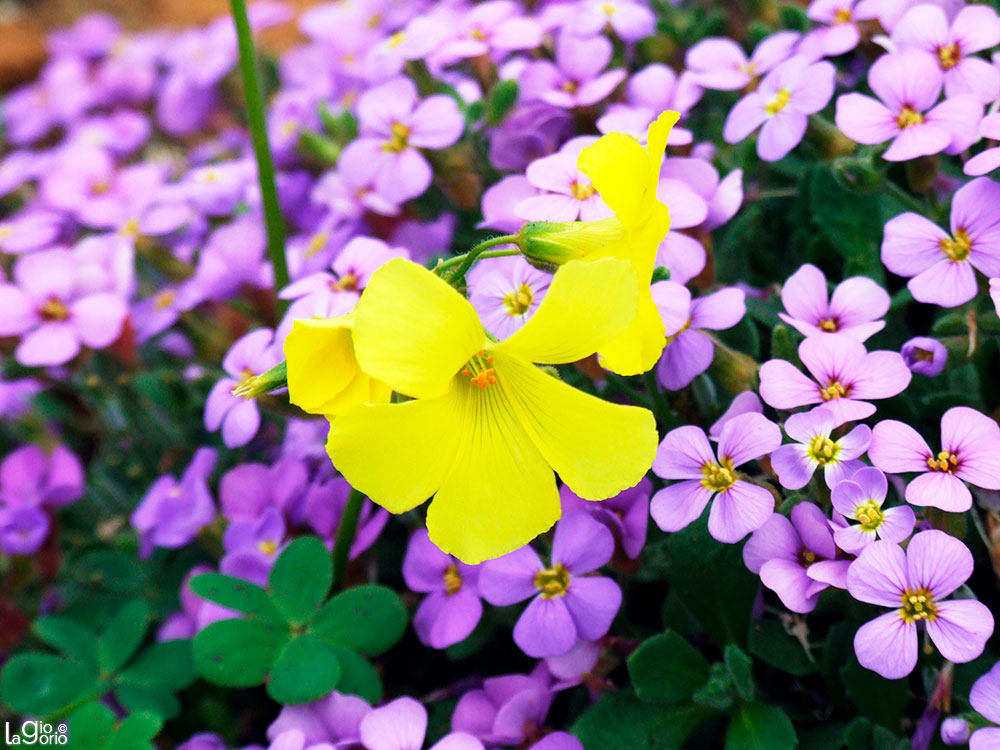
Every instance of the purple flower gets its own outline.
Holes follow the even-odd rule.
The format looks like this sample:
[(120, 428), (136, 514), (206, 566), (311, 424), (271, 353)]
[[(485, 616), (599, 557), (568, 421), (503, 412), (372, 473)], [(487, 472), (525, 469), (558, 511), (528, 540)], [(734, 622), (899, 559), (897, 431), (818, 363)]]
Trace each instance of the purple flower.
[(865, 7), (866, 3), (856, 0), (813, 0), (807, 10), (808, 17), (814, 21), (825, 25), (815, 29), (802, 39), (799, 50), (814, 57), (834, 57), (848, 52), (857, 46), (861, 38), (861, 34), (857, 21), (870, 19), (874, 15)]
[(482, 615), (482, 605), (477, 588), (479, 567), (468, 565), (439, 550), (430, 540), (426, 529), (420, 529), (411, 536), (403, 562), (403, 577), (409, 589), (428, 594), (420, 604), (414, 616), (413, 625), (421, 642), (431, 648), (442, 649), (464, 640), (473, 632)]
[[(710, 162), (702, 158), (671, 157), (661, 166), (661, 178), (668, 178), (683, 181), (697, 193), (708, 205), (708, 213), (701, 227), (707, 230), (714, 229), (726, 223), (737, 213), (743, 201), (742, 170), (736, 169), (729, 173), (721, 180), (718, 172)], [(685, 284), (688, 279), (681, 279), (672, 273), (671, 279)], [(668, 240), (673, 234), (668, 233)]]
[(943, 414), (941, 425), (941, 451), (935, 455), (926, 442), (911, 426), (895, 420), (884, 420), (874, 427), (869, 456), (876, 467), (890, 473), (916, 472), (921, 474), (907, 485), (905, 496), (907, 501), (915, 505), (936, 507), (949, 512), (964, 512), (972, 506), (972, 496), (964, 482), (986, 489), (1000, 490), (1000, 427), (994, 419), (968, 407), (953, 407)]
[(800, 489), (806, 486), (817, 469), (822, 467), (826, 485), (832, 489), (865, 465), (857, 459), (867, 450), (871, 440), (871, 430), (865, 425), (859, 425), (837, 440), (831, 439), (831, 432), (841, 424), (827, 406), (820, 406), (810, 411), (791, 415), (784, 423), (784, 431), (797, 443), (780, 446), (771, 456), (772, 465), (783, 487), (790, 489)]
[[(985, 149), (965, 162), (963, 169), (965, 174), (972, 176), (985, 175), (1000, 166), (1000, 147), (991, 147)], [(983, 118), (979, 126), (979, 134), (982, 138), (995, 141), (1000, 140), (1000, 113), (992, 113)]]
[[(998, 663), (976, 681), (973, 685), (969, 698), (972, 707), (983, 717), (994, 724), (1000, 724), (1000, 663)], [(981, 727), (974, 732), (969, 740), (971, 750), (993, 750), (1000, 741), (1000, 727)]]
[(530, 102), (518, 106), (490, 135), (489, 159), (494, 166), (501, 170), (522, 171), (534, 160), (553, 153), (561, 143), (570, 138), (574, 131), (570, 114), (561, 109), (542, 102)]
[(766, 75), (757, 90), (745, 95), (731, 110), (726, 121), (723, 134), (727, 143), (738, 143), (760, 127), (760, 133), (757, 143), (757, 153), (764, 161), (776, 161), (787, 155), (801, 140), (805, 133), (809, 115), (821, 111), (833, 96), (836, 68), (829, 62), (813, 62), (810, 58), (799, 55), (784, 62)]
[(37, 445), (25, 445), (8, 454), (0, 464), (0, 502), (10, 506), (24, 507), (45, 505), (55, 507), (65, 505), (79, 499), (84, 494), (84, 468), (78, 457), (66, 447), (59, 445), (47, 452)]
[(890, 161), (903, 161), (940, 152), (959, 153), (977, 140), (979, 123), (982, 116), (982, 105), (975, 97), (966, 94), (951, 96), (936, 106), (943, 84), (943, 74), (935, 62), (916, 50), (883, 55), (870, 68), (868, 76), (869, 85), (880, 101), (858, 93), (845, 94), (838, 98), (836, 110), (836, 124), (845, 135), (861, 144), (876, 144), (893, 141), (882, 157)]
[[(831, 496), (833, 507), (849, 524), (834, 530), (834, 539), (839, 547), (850, 554), (856, 554), (877, 539), (881, 539), (900, 544), (909, 537), (915, 525), (915, 514), (907, 504), (886, 509), (883, 506), (889, 485), (884, 474), (876, 468), (866, 467), (857, 471), (849, 479), (839, 482), (833, 489)], [(852, 519), (859, 523), (851, 524)]]
[(115, 294), (81, 292), (77, 275), (77, 264), (72, 253), (64, 248), (33, 252), (18, 258), (13, 270), (14, 284), (0, 284), (0, 335), (22, 336), (14, 355), (17, 361), (26, 366), (60, 365), (67, 362), (77, 355), (82, 345), (97, 349), (105, 348), (115, 341), (121, 333), (127, 314), (127, 308), (123, 300)]
[(198, 262), (193, 279), (208, 300), (221, 301), (236, 296), (241, 286), (247, 284), (259, 287), (271, 286), (270, 269), (264, 264), (265, 244), (264, 230), (259, 218), (251, 215), (246, 215), (213, 230), (199, 253)]
[[(423, 746), (427, 725), (427, 713), (423, 705), (411, 698), (399, 698), (384, 706), (368, 712), (360, 721), (360, 734), (361, 742), (367, 750), (420, 750)], [(472, 735), (461, 732), (454, 732), (442, 738), (430, 750), (483, 750), (483, 744)]]
[(542, 221), (567, 222), (579, 219), (583, 221), (594, 221), (610, 217), (613, 213), (600, 197), (590, 180), (576, 167), (580, 152), (593, 142), (593, 138), (584, 136), (569, 141), (555, 154), (536, 160), (528, 166), (525, 177), (532, 186), (543, 192), (539, 195), (525, 197), (514, 208), (516, 215), (525, 221)]
[(579, 638), (594, 640), (606, 634), (621, 603), (621, 589), (609, 578), (586, 575), (606, 564), (614, 553), (614, 537), (610, 531), (587, 514), (575, 513), (563, 517), (556, 525), (552, 551), (552, 564), (547, 568), (534, 550), (527, 546), (482, 565), (479, 580), (480, 593), (487, 601), (497, 606), (506, 606), (534, 597), (522, 613), (513, 631), (514, 641), (526, 655), (536, 658), (560, 655), (569, 651)]
[(225, 473), (219, 481), (219, 501), (222, 514), (229, 522), (255, 521), (269, 508), (274, 508), (290, 516), (294, 515), (291, 511), (296, 503), (301, 502), (308, 482), (308, 472), (305, 464), (299, 460), (287, 458), (278, 461), (272, 466), (256, 463), (239, 464)]
[(917, 301), (954, 308), (971, 300), (977, 293), (975, 269), (990, 277), (1000, 276), (1000, 218), (994, 209), (1000, 199), (1000, 184), (986, 178), (976, 178), (956, 191), (952, 204), (950, 220), (950, 234), (919, 214), (907, 212), (886, 223), (881, 251), (882, 261), (890, 271), (904, 277), (912, 277), (907, 286)]
[(206, 429), (211, 432), (222, 429), (222, 438), (227, 447), (234, 448), (247, 444), (256, 434), (260, 425), (260, 415), (256, 401), (244, 399), (233, 395), (233, 389), (253, 376), (262, 374), (281, 361), (280, 346), (275, 346), (271, 329), (258, 329), (247, 334), (233, 344), (223, 360), (222, 367), (229, 377), (221, 378), (211, 390), (206, 400), (204, 419)]
[(351, 695), (346, 695), (333, 691), (329, 695), (307, 704), (284, 706), (278, 716), (268, 727), (267, 736), (272, 741), (289, 730), (302, 731), (304, 742), (308, 744), (328, 742), (336, 749), (351, 747), (360, 741), (360, 721), (371, 711), (371, 707), (364, 699)]
[(431, 166), (418, 149), (440, 149), (452, 145), (462, 134), (464, 122), (455, 100), (445, 95), (433, 95), (420, 102), (416, 87), (408, 78), (398, 77), (365, 92), (356, 106), (362, 135), (345, 148), (337, 165), (340, 173), (353, 173), (354, 179), (372, 183), (379, 195), (388, 201), (398, 204), (422, 194), (431, 184), (433, 173)]
[(433, 56), (435, 62), (447, 65), (459, 60), (497, 53), (503, 54), (516, 50), (526, 50), (540, 46), (542, 42), (542, 29), (534, 19), (523, 17), (519, 5), (508, 0), (490, 0), (467, 9), (459, 15), (451, 29), (451, 38), (438, 47)]
[(651, 516), (663, 531), (678, 531), (700, 517), (707, 504), (715, 497), (709, 516), (708, 529), (713, 538), (723, 543), (735, 543), (764, 524), (774, 510), (774, 497), (769, 490), (748, 481), (735, 468), (772, 452), (781, 444), (781, 432), (778, 426), (760, 414), (748, 413), (730, 419), (722, 429), (716, 455), (702, 429), (693, 425), (683, 426), (670, 431), (661, 443), (652, 467), (655, 474), (665, 479), (682, 480), (657, 492), (651, 502)]
[(945, 368), (948, 357), (947, 349), (941, 342), (935, 339), (924, 337), (915, 337), (905, 342), (901, 350), (901, 355), (912, 372), (931, 377), (939, 375)]
[(781, 291), (781, 297), (786, 313), (778, 313), (780, 318), (807, 337), (817, 335), (840, 332), (863, 341), (884, 328), (884, 321), (879, 320), (889, 309), (890, 297), (884, 289), (872, 280), (863, 276), (852, 277), (840, 283), (835, 289), (831, 299), (828, 294), (826, 277), (821, 270), (810, 264), (805, 264), (785, 281)]
[(476, 228), (487, 228), (510, 233), (518, 231), (524, 225), (524, 220), (517, 215), (516, 208), (523, 199), (533, 196), (537, 196), (541, 193), (523, 175), (510, 175), (502, 179), (483, 192), (481, 208), (483, 219)]
[(209, 448), (199, 448), (179, 481), (170, 475), (163, 476), (154, 482), (132, 514), (130, 523), (140, 534), (140, 552), (143, 557), (148, 557), (154, 547), (177, 548), (188, 544), (202, 528), (215, 520), (216, 508), (206, 481), (217, 460), (217, 451)]
[(602, 36), (583, 37), (563, 32), (556, 41), (555, 63), (545, 60), (533, 61), (526, 66), (519, 78), (521, 98), (526, 101), (538, 99), (555, 106), (567, 109), (592, 105), (606, 98), (627, 76), (626, 71), (620, 68), (601, 73), (612, 59), (613, 46), (610, 40)]
[(969, 662), (981, 654), (985, 643), (993, 632), (994, 618), (987, 607), (973, 599), (944, 600), (968, 579), (973, 570), (973, 558), (967, 547), (960, 541), (937, 529), (917, 533), (910, 541), (905, 552), (897, 543), (881, 540), (868, 545), (850, 567), (847, 574), (847, 589), (855, 599), (893, 609), (860, 627), (854, 639), (855, 652), (861, 665), (891, 680), (907, 676), (916, 665), (918, 653), (917, 624), (923, 621), (928, 636), (946, 660), (957, 663)]
[(1000, 19), (993, 8), (986, 6), (968, 6), (961, 9), (950, 22), (943, 8), (928, 4), (920, 4), (910, 8), (892, 29), (892, 40), (899, 50), (916, 49), (937, 65), (943, 73), (945, 94), (949, 97), (961, 94), (971, 94), (985, 104), (991, 104), (1000, 94), (1000, 70), (988, 61), (972, 56), (974, 53), (993, 48), (1000, 43)]
[(843, 333), (825, 336), (808, 338), (799, 345), (798, 354), (813, 380), (785, 360), (771, 359), (760, 367), (760, 394), (765, 403), (777, 409), (788, 410), (812, 404), (826, 404), (833, 412), (834, 418), (841, 422), (863, 419), (873, 414), (877, 408), (867, 400), (888, 398), (904, 391), (913, 376), (897, 352), (883, 351), (867, 352), (863, 343)]
[(758, 395), (753, 391), (748, 390), (737, 395), (723, 414), (709, 429), (708, 435), (710, 439), (717, 442), (721, 435), (722, 428), (734, 418), (746, 413), (752, 413), (763, 414), (763, 405)]
[[(941, 723), (940, 734), (942, 742), (947, 745), (964, 745), (968, 743), (970, 738), (970, 728), (968, 723), (963, 719), (959, 717), (946, 717)], [(1000, 735), (995, 739), (1000, 740)]]
[(0, 252), (11, 254), (19, 254), (42, 248), (52, 243), (59, 234), (62, 228), (62, 218), (56, 214), (44, 212), (25, 212), (18, 216), (14, 216), (7, 220), (0, 222)]
[(572, 512), (586, 512), (606, 526), (614, 534), (626, 556), (634, 561), (641, 553), (645, 543), (649, 516), (649, 502), (652, 491), (652, 482), (644, 477), (637, 485), (614, 496), (598, 502), (584, 500), (578, 496), (565, 484), (559, 489), (564, 514)]
[(469, 300), (476, 309), (487, 330), (499, 339), (505, 339), (522, 327), (533, 315), (547, 292), (552, 276), (536, 269), (520, 257), (489, 259), (479, 264), (470, 272), (468, 280)]
[(175, 287), (165, 287), (155, 294), (136, 303), (132, 308), (131, 321), (139, 343), (143, 343), (173, 326), (182, 313), (197, 307), (204, 299), (204, 294), (197, 282), (189, 281)]
[(568, 32), (582, 36), (590, 36), (601, 33), (605, 27), (610, 27), (623, 41), (634, 42), (654, 34), (656, 26), (656, 17), (646, 4), (635, 0), (584, 0), (575, 4), (574, 13), (568, 20), (565, 28)]
[(655, 282), (651, 288), (652, 297), (659, 311), (667, 333), (667, 342), (657, 366), (657, 378), (666, 389), (679, 390), (689, 385), (694, 378), (706, 370), (712, 362), (714, 355), (714, 341), (700, 329), (720, 330), (732, 327), (742, 319), (746, 311), (744, 292), (735, 288), (725, 288), (693, 301), (687, 288), (674, 281)]
[[(653, 63), (639, 70), (628, 79), (626, 86), (626, 98), (629, 104), (611, 104), (605, 114), (597, 120), (597, 126), (601, 133), (624, 132), (645, 143), (648, 127), (660, 113), (666, 110), (677, 111), (683, 119), (702, 96), (702, 89), (694, 83), (691, 73), (683, 73), (679, 76), (670, 68), (660, 63)], [(693, 142), (693, 135), (690, 130), (675, 126), (668, 135), (667, 144), (675, 146), (687, 145)]]
[(49, 516), (39, 507), (0, 506), (0, 550), (9, 555), (26, 555), (35, 553), (43, 544), (50, 530)]
[(540, 662), (531, 675), (539, 679), (545, 679), (552, 691), (559, 691), (582, 684), (593, 671), (602, 653), (602, 645), (597, 641), (578, 640), (575, 646), (567, 652), (559, 656), (548, 657)]
[(451, 724), (452, 731), (468, 733), (491, 745), (519, 745), (526, 742), (529, 736), (536, 736), (543, 725), (553, 698), (552, 692), (539, 680), (528, 675), (513, 674), (485, 679), (482, 688), (465, 693), (459, 700), (452, 715)]
[(199, 611), (206, 602), (194, 593), (189, 584), (190, 580), (198, 575), (213, 572), (210, 566), (203, 564), (194, 566), (185, 576), (179, 589), (178, 596), (181, 607), (180, 611), (175, 612), (166, 617), (156, 632), (156, 641), (164, 641), (193, 638), (198, 630), (198, 619)]
[(208, 732), (194, 734), (187, 740), (178, 746), (176, 750), (227, 750), (227, 746), (225, 742), (219, 735)]
[(777, 593), (783, 604), (793, 612), (806, 613), (815, 609), (820, 592), (830, 586), (845, 588), (847, 571), (852, 561), (837, 559), (837, 548), (827, 518), (817, 506), (807, 500), (793, 507), (789, 518), (774, 512), (759, 529), (753, 532), (743, 549), (743, 559), (749, 570), (759, 575), (763, 584)]
[(746, 88), (755, 80), (791, 57), (792, 52), (801, 37), (797, 32), (781, 31), (770, 35), (761, 41), (748, 58), (738, 44), (731, 39), (714, 37), (702, 40), (689, 49), (685, 58), (686, 67), (691, 73), (693, 81), (704, 88), (722, 90), (737, 90)]
[[(293, 520), (297, 520), (299, 516), (310, 525), (317, 534), (332, 541), (335, 532), (338, 527), (349, 498), (351, 487), (343, 477), (334, 477), (325, 481), (315, 481), (309, 486), (301, 500), (301, 511), (296, 507), (297, 503), (286, 507), (289, 517)], [(389, 512), (366, 499), (361, 510), (354, 539), (349, 552), (349, 559), (354, 560), (377, 541), (389, 518)]]
[(270, 570), (282, 550), (286, 534), (286, 524), (281, 514), (274, 506), (265, 509), (257, 519), (236, 521), (228, 526), (223, 535), (223, 543), (226, 554), (220, 562), (220, 569), (224, 569), (227, 574), (239, 577), (264, 585)]

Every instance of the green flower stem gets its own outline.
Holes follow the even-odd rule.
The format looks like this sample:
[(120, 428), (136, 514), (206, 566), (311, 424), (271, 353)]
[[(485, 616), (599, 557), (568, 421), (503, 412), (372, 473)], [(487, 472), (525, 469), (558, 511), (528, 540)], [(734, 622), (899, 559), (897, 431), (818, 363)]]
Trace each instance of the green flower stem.
[(333, 591), (339, 591), (343, 586), (350, 550), (354, 540), (361, 511), (365, 498), (364, 494), (352, 488), (338, 525), (333, 548)]
[(510, 249), (488, 252), (489, 248), (507, 244), (516, 244), (518, 235), (503, 235), (491, 238), (475, 246), (467, 253), (449, 259), (440, 263), (433, 271), (440, 276), (454, 267), (456, 269), (449, 274), (449, 281), (453, 282), (464, 277), (475, 261), (480, 258), (497, 257), (516, 255), (520, 254), (520, 249)]
[[(247, 15), (246, 0), (229, 0), (237, 32), (240, 68), (246, 102), (248, 122), (256, 161), (266, 228), (268, 256), (273, 269), (275, 289), (280, 289), (288, 284), (290, 279), (285, 254), (285, 236), (284, 225), (280, 210), (275, 182), (275, 168), (267, 136), (262, 90), (252, 34)], [(288, 301), (277, 299), (280, 314), (288, 307)]]

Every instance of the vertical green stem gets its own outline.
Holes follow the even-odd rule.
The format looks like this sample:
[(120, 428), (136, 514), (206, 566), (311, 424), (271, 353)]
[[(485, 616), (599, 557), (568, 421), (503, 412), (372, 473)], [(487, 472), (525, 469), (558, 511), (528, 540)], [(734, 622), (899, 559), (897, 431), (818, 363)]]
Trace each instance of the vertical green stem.
[(338, 524), (333, 550), (333, 591), (337, 591), (343, 586), (350, 549), (353, 543), (362, 507), (366, 496), (357, 490), (352, 488), (347, 502)]
[[(257, 166), (267, 237), (267, 247), (269, 259), (272, 266), (276, 291), (289, 284), (289, 276), (285, 254), (285, 233), (276, 190), (274, 164), (268, 141), (261, 83), (252, 34), (247, 15), (246, 0), (229, 0), (237, 31), (240, 68), (245, 95), (250, 133)], [(282, 300), (278, 300), (279, 311), (283, 312), (288, 303)]]

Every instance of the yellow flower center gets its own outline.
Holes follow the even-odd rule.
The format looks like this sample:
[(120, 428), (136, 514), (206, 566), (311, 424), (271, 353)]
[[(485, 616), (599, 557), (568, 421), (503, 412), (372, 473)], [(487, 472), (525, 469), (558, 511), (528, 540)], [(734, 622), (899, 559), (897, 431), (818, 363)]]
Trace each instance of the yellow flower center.
[(327, 232), (317, 232), (309, 241), (304, 252), (304, 256), (308, 258), (315, 255), (324, 248), (329, 238)]
[(12, 235), (14, 231), (14, 227), (7, 225), (0, 225), (0, 239), (4, 239)]
[(839, 330), (839, 324), (837, 320), (833, 318), (824, 318), (819, 321), (819, 328), (824, 331), (829, 332), (835, 332)]
[(445, 591), (448, 596), (453, 595), (462, 589), (463, 582), (456, 564), (451, 564), (446, 569), (443, 575), (445, 586)]
[(258, 543), (257, 546), (258, 550), (267, 555), (270, 556), (274, 555), (278, 548), (277, 542), (266, 540)]
[(106, 181), (98, 181), (93, 184), (91, 190), (92, 194), (96, 195), (100, 195), (109, 192), (111, 185)]
[(689, 328), (693, 320), (689, 317), (688, 319), (676, 333), (668, 336), (666, 336), (666, 341), (665, 346), (669, 346), (683, 333)]
[(731, 458), (723, 457), (719, 463), (713, 462), (707, 462), (702, 467), (703, 478), (700, 485), (713, 492), (725, 492), (734, 485), (737, 480), (737, 476)]
[(508, 314), (513, 317), (524, 315), (530, 308), (533, 301), (533, 292), (530, 286), (526, 284), (521, 284), (518, 288), (504, 295), (503, 302)]
[(70, 316), (69, 310), (61, 301), (53, 296), (38, 309), (39, 316), (46, 322), (61, 322), (67, 320)]
[(569, 93), (575, 93), (578, 89), (578, 82), (571, 80), (567, 80), (560, 85), (561, 89)]
[(961, 54), (959, 46), (956, 42), (951, 44), (937, 47), (937, 54), (940, 66), (945, 71), (949, 70), (957, 65), (961, 59)]
[(490, 367), (494, 360), (493, 356), (485, 354), (484, 350), (480, 350), (474, 357), (467, 362), (465, 367), (459, 372), (463, 376), (468, 377), (471, 383), (481, 389), (485, 389), (490, 386), (498, 384), (494, 368)]
[(881, 524), (884, 518), (884, 514), (877, 503), (870, 499), (867, 503), (860, 505), (856, 508), (854, 513), (855, 519), (859, 521), (861, 528), (865, 531), (875, 531)]
[(913, 108), (909, 105), (905, 105), (896, 119), (897, 125), (900, 129), (905, 129), (912, 126), (922, 124), (925, 119), (924, 115)]
[(388, 48), (393, 49), (398, 47), (406, 40), (406, 34), (402, 31), (398, 31), (390, 36), (387, 42)]
[(745, 63), (741, 63), (738, 67), (739, 70), (750, 76), (755, 76), (757, 68), (757, 63), (750, 61)]
[(765, 111), (769, 116), (773, 116), (785, 108), (789, 102), (790, 98), (790, 90), (782, 88), (778, 90), (772, 99), (765, 105)]
[(852, 18), (851, 10), (847, 8), (841, 8), (836, 11), (834, 15), (833, 22), (835, 24), (841, 24), (850, 22)]
[(581, 201), (587, 200), (595, 194), (596, 190), (590, 182), (586, 183), (579, 181), (574, 181), (571, 185), (571, 193), (574, 198)]
[(939, 243), (939, 247), (949, 259), (954, 262), (959, 262), (966, 261), (972, 249), (973, 242), (967, 231), (963, 228), (959, 228), (955, 233), (954, 237), (941, 239)]
[(211, 183), (217, 181), (218, 177), (217, 173), (212, 170), (207, 170), (199, 175), (200, 182)]
[(919, 620), (925, 620), (932, 623), (937, 617), (937, 607), (929, 590), (924, 588), (905, 589), (901, 597), (902, 607), (900, 611), (900, 616), (906, 623), (911, 624)]
[(608, 4), (604, 4), (602, 7), (602, 11), (608, 16), (612, 16), (616, 14), (618, 9), (614, 5)]
[(127, 237), (136, 238), (140, 235), (140, 226), (138, 218), (130, 218), (124, 223), (119, 231), (120, 234)]
[(357, 291), (359, 281), (353, 272), (349, 272), (339, 279), (335, 281), (331, 281), (329, 285), (332, 291)]
[(488, 36), (486, 32), (479, 28), (474, 28), (471, 33), (470, 36), (474, 39), (481, 41), (487, 40)]
[(164, 290), (157, 294), (154, 300), (154, 308), (157, 310), (162, 310), (170, 306), (174, 301), (176, 297), (176, 292), (173, 290)]
[(807, 568), (816, 561), (817, 557), (815, 553), (802, 546), (797, 557), (800, 565)]
[(410, 133), (409, 127), (402, 123), (398, 122), (394, 122), (391, 127), (391, 131), (392, 137), (382, 145), (382, 150), (391, 153), (399, 153), (405, 150), (408, 146), (408, 140)]
[(558, 562), (554, 567), (542, 570), (536, 573), (533, 579), (534, 586), (541, 591), (542, 598), (549, 599), (565, 595), (570, 585), (570, 575), (568, 569), (562, 564)]
[(807, 451), (808, 456), (821, 465), (836, 462), (836, 459), (841, 449), (840, 445), (827, 436), (820, 435), (811, 439)]
[(947, 451), (942, 451), (938, 453), (936, 459), (930, 455), (926, 460), (928, 466), (931, 471), (945, 472), (953, 475), (959, 466), (958, 459), (956, 455)]
[(848, 396), (849, 392), (849, 387), (846, 387), (837, 380), (834, 380), (829, 382), (826, 388), (820, 390), (820, 395), (823, 401), (827, 401)]

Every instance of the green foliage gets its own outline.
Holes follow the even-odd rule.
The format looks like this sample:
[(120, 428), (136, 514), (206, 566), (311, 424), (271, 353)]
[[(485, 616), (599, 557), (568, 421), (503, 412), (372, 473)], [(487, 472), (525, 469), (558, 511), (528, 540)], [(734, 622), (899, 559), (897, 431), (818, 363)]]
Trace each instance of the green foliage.
[(151, 713), (134, 713), (117, 722), (110, 708), (100, 703), (92, 702), (76, 710), (68, 719), (68, 735), (71, 747), (75, 750), (154, 750), (152, 740), (159, 732), (162, 726), (162, 720), (158, 715)]
[(736, 710), (730, 722), (725, 741), (726, 750), (792, 750), (797, 744), (795, 729), (789, 717), (779, 708), (754, 702), (741, 704)]
[(611, 692), (606, 694), (580, 717), (572, 727), (572, 732), (586, 748), (599, 748), (603, 750), (679, 750), (691, 734), (702, 724), (713, 716), (713, 711), (693, 704), (684, 704), (673, 707), (647, 703), (628, 692)]
[(675, 632), (668, 631), (644, 641), (628, 660), (629, 673), (638, 697), (645, 701), (673, 704), (690, 699), (692, 693), (708, 679), (709, 665), (703, 656)]

